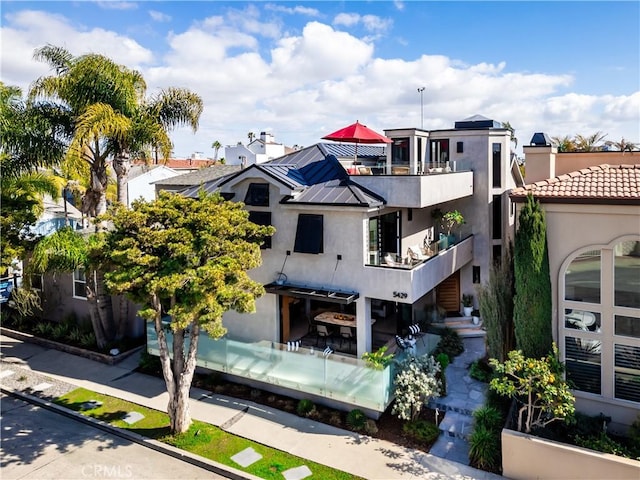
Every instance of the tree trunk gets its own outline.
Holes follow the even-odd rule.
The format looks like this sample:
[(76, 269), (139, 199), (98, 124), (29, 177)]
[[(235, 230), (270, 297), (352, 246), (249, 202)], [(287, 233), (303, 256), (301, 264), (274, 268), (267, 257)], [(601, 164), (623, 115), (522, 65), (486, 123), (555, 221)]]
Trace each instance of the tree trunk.
[(115, 340), (121, 340), (125, 335), (128, 324), (129, 308), (129, 301), (125, 295), (121, 295), (119, 298), (119, 319), (118, 323), (116, 327), (116, 331)]
[(104, 348), (107, 344), (107, 340), (101, 319), (98, 304), (98, 297), (96, 293), (97, 290), (94, 271), (90, 269), (85, 272), (86, 286), (86, 294), (90, 317), (98, 348)]
[[(168, 344), (167, 333), (163, 328), (161, 318), (161, 306), (159, 298), (154, 295), (152, 299), (152, 305), (155, 311), (154, 324), (158, 340), (162, 369), (169, 397), (167, 412), (170, 418), (170, 426), (172, 433), (182, 433), (188, 430), (191, 423), (189, 404), (189, 393), (196, 365), (196, 355), (199, 336), (199, 325), (193, 321), (187, 329), (177, 329), (173, 334), (173, 359), (170, 358)], [(185, 358), (185, 333), (189, 334), (190, 346)]]
[(115, 338), (116, 332), (115, 323), (113, 317), (113, 309), (111, 297), (106, 290), (105, 286), (104, 273), (98, 269), (95, 273), (95, 284), (98, 315), (102, 326), (104, 336), (107, 341), (111, 341)]
[(123, 153), (114, 157), (113, 166), (117, 179), (117, 201), (126, 206), (128, 205), (128, 188), (127, 184), (128, 180), (128, 176), (131, 166), (130, 157), (128, 153)]

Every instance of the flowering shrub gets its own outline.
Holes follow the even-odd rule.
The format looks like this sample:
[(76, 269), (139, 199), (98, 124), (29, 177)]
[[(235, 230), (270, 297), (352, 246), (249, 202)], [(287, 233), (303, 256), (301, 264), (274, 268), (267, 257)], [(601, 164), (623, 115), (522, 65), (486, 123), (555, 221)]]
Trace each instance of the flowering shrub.
[(563, 419), (574, 414), (575, 410), (574, 403), (575, 399), (566, 383), (562, 377), (562, 366), (558, 360), (557, 348), (553, 344), (553, 353), (541, 359), (527, 358), (519, 350), (509, 352), (507, 361), (500, 363), (495, 359), (491, 359), (490, 363), (494, 368), (497, 376), (490, 381), (490, 388), (503, 396), (515, 398), (519, 401), (518, 416), (518, 431), (529, 433), (536, 427), (543, 427), (556, 420)]
[(441, 368), (439, 363), (431, 356), (424, 355), (419, 357), (409, 356), (399, 363), (398, 372), (394, 381), (395, 387), (395, 402), (392, 410), (393, 414), (404, 420), (414, 420), (431, 397), (436, 397), (440, 396), (441, 383), (437, 376)]

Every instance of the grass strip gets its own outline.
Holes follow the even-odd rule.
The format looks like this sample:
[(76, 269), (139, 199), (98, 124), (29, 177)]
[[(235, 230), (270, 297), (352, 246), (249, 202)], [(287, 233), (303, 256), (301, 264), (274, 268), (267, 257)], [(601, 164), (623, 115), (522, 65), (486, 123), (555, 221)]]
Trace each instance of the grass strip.
[[(56, 399), (56, 404), (109, 424), (176, 447), (214, 461), (257, 476), (266, 479), (281, 480), (283, 471), (303, 465), (307, 466), (313, 473), (312, 478), (331, 480), (357, 480), (361, 478), (339, 470), (328, 467), (226, 432), (213, 425), (194, 420), (188, 431), (182, 434), (172, 435), (169, 429), (170, 422), (167, 414), (138, 404), (98, 393), (82, 388), (78, 388)], [(230, 457), (251, 446), (263, 458), (248, 467), (244, 468), (234, 462)], [(121, 419), (131, 412), (138, 412), (145, 417), (131, 425)], [(99, 406), (85, 410), (86, 403), (93, 400), (103, 403)]]

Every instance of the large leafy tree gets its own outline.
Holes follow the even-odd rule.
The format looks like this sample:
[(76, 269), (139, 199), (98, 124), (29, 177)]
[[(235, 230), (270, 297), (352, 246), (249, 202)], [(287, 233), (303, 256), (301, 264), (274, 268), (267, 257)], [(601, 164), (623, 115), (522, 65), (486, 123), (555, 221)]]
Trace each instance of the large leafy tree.
[[(255, 298), (265, 293), (262, 285), (252, 280), (246, 272), (258, 266), (261, 260), (259, 247), (265, 236), (273, 235), (273, 227), (258, 226), (248, 220), (248, 214), (241, 204), (224, 201), (221, 196), (203, 194), (198, 198), (189, 198), (174, 194), (162, 193), (156, 202), (135, 201), (131, 211), (118, 204), (105, 217), (114, 227), (105, 234), (104, 244), (93, 251), (111, 265), (111, 271), (106, 274), (106, 282), (113, 293), (126, 295), (142, 307), (139, 314), (154, 325), (158, 340), (162, 369), (169, 396), (168, 411), (172, 432), (185, 432), (190, 424), (189, 391), (196, 365), (196, 355), (201, 329), (216, 339), (226, 333), (222, 323), (223, 312), (232, 309), (242, 313), (255, 311)], [(162, 320), (165, 313), (171, 317), (167, 330)], [(171, 352), (168, 341), (168, 330), (172, 337)]]
[(519, 215), (518, 222), (518, 228), (515, 239), (514, 271), (515, 289), (516, 293), (514, 303), (514, 319), (516, 346), (526, 357), (541, 358), (547, 355), (552, 349), (552, 303), (545, 216), (540, 204), (532, 195), (528, 195)]

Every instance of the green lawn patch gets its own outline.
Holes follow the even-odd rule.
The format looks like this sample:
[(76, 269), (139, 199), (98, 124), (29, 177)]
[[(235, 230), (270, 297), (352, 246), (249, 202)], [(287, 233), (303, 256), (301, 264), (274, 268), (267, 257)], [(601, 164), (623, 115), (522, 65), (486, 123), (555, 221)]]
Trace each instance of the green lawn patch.
[[(140, 434), (217, 462), (249, 473), (265, 479), (282, 479), (282, 471), (306, 464), (313, 473), (311, 478), (331, 480), (358, 480), (360, 477), (349, 474), (228, 433), (215, 426), (195, 420), (187, 432), (173, 436), (169, 432), (169, 418), (167, 414), (123, 400), (94, 392), (82, 388), (78, 388), (56, 399), (55, 403), (85, 415), (108, 423), (116, 427)], [(245, 468), (232, 461), (230, 457), (250, 446), (264, 458)], [(145, 417), (131, 426), (121, 419), (129, 412), (138, 412)], [(102, 402), (101, 406), (84, 410), (83, 406), (91, 400)]]

